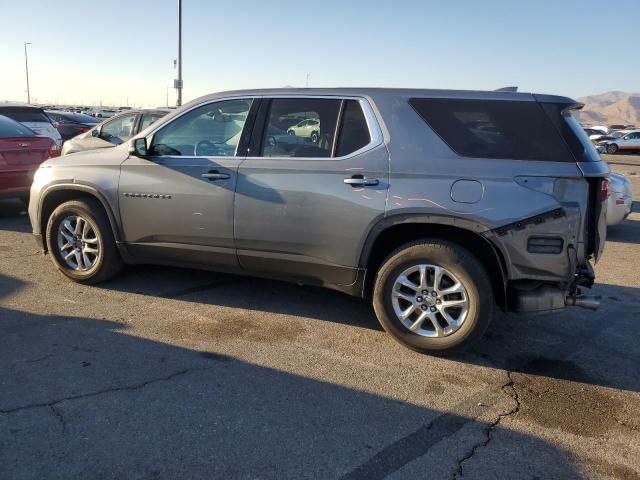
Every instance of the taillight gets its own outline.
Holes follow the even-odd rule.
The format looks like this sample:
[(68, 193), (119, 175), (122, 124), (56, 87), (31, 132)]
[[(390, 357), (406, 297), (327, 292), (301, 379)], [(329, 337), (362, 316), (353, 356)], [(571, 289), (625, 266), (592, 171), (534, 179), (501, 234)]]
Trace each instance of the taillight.
[(80, 126), (76, 128), (76, 132), (77, 134), (81, 134), (87, 132), (92, 127)]
[(51, 158), (60, 156), (61, 151), (60, 150), (55, 143), (50, 147), (50, 148), (48, 152), (49, 153), (49, 157)]
[(610, 194), (610, 182), (608, 178), (604, 178), (601, 182), (600, 195), (600, 200), (603, 202), (607, 200), (609, 198)]

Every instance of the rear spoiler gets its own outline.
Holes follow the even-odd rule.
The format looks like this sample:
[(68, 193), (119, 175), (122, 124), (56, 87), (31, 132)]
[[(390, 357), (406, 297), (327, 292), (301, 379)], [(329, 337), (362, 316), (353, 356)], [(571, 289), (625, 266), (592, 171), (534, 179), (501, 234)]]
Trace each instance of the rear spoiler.
[(505, 87), (499, 88), (493, 91), (500, 92), (504, 92), (517, 93), (518, 89), (518, 87), (516, 86), (509, 86)]

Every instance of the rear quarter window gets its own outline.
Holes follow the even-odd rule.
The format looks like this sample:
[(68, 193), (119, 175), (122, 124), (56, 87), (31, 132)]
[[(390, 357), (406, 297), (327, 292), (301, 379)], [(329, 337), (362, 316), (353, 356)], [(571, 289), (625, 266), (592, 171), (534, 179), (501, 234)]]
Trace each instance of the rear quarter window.
[(565, 141), (539, 104), (532, 101), (483, 100), (465, 99), (418, 98), (411, 98), (409, 103), (424, 121), (458, 154), (465, 157), (568, 162), (575, 161)]

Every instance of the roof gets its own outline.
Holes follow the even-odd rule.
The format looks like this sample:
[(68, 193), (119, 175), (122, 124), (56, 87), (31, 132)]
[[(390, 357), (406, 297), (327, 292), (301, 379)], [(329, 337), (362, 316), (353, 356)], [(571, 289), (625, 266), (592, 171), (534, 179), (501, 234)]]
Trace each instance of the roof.
[(319, 96), (367, 96), (374, 97), (397, 96), (409, 96), (440, 98), (481, 99), (489, 100), (494, 99), (499, 100), (532, 101), (536, 100), (541, 102), (558, 103), (577, 105), (578, 102), (568, 97), (552, 95), (505, 91), (455, 90), (431, 89), (388, 88), (352, 87), (342, 88), (291, 88), (257, 89), (226, 91), (210, 94), (193, 100), (188, 104), (193, 104), (208, 100), (231, 96), (262, 96), (283, 95), (302, 96), (306, 95)]

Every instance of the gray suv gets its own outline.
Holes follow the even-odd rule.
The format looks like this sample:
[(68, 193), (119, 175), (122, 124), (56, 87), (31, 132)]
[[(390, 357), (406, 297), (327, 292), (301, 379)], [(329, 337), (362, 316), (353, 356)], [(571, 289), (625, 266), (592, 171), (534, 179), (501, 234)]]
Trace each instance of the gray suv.
[[(150, 263), (240, 273), (323, 286), (371, 300), (380, 323), (397, 341), (417, 351), (443, 354), (460, 351), (482, 336), (496, 308), (523, 313), (551, 312), (575, 305), (597, 308), (599, 298), (582, 294), (595, 281), (590, 261), (599, 259), (605, 242), (605, 215), (609, 171), (571, 113), (583, 106), (566, 97), (506, 92), (373, 89), (281, 89), (226, 92), (200, 98), (167, 115), (125, 143), (114, 148), (71, 154), (45, 162), (35, 174), (29, 212), (36, 240), (62, 273), (76, 282), (91, 284), (112, 278), (126, 264)], [(318, 121), (316, 138), (286, 134), (293, 127), (309, 117)]]

